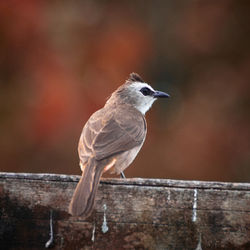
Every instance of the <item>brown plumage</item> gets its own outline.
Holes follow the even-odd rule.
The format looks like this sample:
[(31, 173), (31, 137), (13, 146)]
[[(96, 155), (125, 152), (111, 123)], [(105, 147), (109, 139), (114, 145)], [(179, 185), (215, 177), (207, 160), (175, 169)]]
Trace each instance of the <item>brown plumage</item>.
[[(143, 113), (138, 107), (138, 96), (131, 93), (136, 90), (132, 84), (135, 83), (137, 89), (137, 83), (143, 84), (143, 81), (139, 75), (133, 73), (127, 81), (113, 93), (103, 108), (97, 111), (89, 118), (82, 131), (78, 147), (78, 152), (80, 160), (80, 164), (82, 171), (82, 175), (74, 193), (69, 208), (69, 212), (73, 215), (87, 217), (91, 214), (94, 204), (96, 194), (101, 175), (106, 171), (110, 170), (118, 174), (131, 164), (142, 146), (146, 136), (146, 121)], [(148, 108), (151, 106), (154, 100), (149, 99), (151, 102)]]

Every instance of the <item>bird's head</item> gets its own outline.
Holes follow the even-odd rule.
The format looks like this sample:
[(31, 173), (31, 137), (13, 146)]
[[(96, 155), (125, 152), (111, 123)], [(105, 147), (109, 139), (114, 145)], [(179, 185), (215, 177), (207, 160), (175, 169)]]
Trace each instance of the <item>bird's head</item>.
[(124, 102), (132, 105), (137, 109), (143, 114), (145, 114), (150, 108), (155, 101), (159, 98), (168, 98), (169, 94), (159, 91), (153, 89), (149, 84), (145, 83), (141, 77), (137, 74), (135, 73), (131, 73), (129, 78), (125, 83), (125, 84), (118, 88), (116, 92), (118, 97), (119, 98)]

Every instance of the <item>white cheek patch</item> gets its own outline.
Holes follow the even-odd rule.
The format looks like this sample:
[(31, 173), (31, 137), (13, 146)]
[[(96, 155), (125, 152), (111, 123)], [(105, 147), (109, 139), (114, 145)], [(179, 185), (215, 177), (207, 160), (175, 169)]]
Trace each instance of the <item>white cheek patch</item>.
[(147, 97), (144, 99), (148, 98), (149, 100), (146, 101), (141, 103), (141, 104), (136, 107), (141, 113), (145, 115), (145, 113), (149, 110), (156, 99), (151, 97)]
[(137, 82), (133, 82), (129, 87), (131, 91), (131, 96), (132, 94), (134, 99), (135, 97), (137, 100), (136, 105), (135, 107), (144, 115), (149, 110), (156, 99), (152, 96), (145, 96), (141, 93), (141, 89), (146, 87), (150, 89), (150, 90), (154, 92), (155, 91), (151, 86), (146, 83)]

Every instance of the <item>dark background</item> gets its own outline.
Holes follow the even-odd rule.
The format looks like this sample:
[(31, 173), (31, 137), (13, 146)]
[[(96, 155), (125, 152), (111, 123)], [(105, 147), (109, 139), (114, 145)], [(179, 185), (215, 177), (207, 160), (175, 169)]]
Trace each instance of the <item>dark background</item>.
[(82, 127), (92, 113), (103, 106), (110, 93), (123, 83), (131, 72), (137, 72), (156, 89), (171, 93), (171, 99), (158, 101), (147, 114), (148, 132), (146, 141), (139, 155), (125, 173), (129, 177), (169, 178), (250, 182), (250, 14), (250, 1), (218, 0), (201, 1), (197, 0), (161, 1), (45, 1), (9, 0), (0, 2), (0, 157), (1, 171), (30, 172), (44, 172), (74, 174), (80, 174), (78, 163), (77, 146)]

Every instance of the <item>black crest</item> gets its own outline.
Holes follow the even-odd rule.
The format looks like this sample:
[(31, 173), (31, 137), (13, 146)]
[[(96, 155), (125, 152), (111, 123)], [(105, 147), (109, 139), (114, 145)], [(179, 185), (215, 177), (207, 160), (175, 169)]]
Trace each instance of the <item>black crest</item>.
[(131, 73), (129, 79), (128, 80), (132, 82), (140, 82), (144, 83), (144, 80), (136, 73)]

